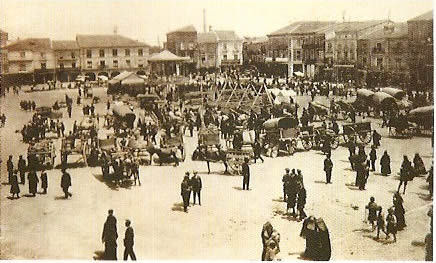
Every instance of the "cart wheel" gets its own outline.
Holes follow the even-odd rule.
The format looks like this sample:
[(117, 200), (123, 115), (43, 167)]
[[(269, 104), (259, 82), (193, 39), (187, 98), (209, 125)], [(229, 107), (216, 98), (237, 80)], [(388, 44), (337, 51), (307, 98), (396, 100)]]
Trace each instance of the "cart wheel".
[(331, 142), (331, 148), (335, 150), (336, 149), (338, 148), (339, 144), (339, 137), (334, 137), (332, 141)]
[(311, 140), (309, 139), (302, 139), (301, 141), (304, 149), (308, 151), (308, 150), (312, 149), (313, 145)]
[(370, 143), (371, 139), (371, 132), (363, 132), (365, 133), (360, 133), (359, 136), (360, 141), (365, 144), (366, 144)]
[(356, 137), (354, 135), (350, 134), (351, 135), (344, 135), (344, 139), (345, 143), (354, 142), (355, 144), (356, 140)]
[(279, 152), (279, 146), (278, 145), (274, 146), (272, 149), (271, 147), (271, 151), (270, 155), (272, 158), (276, 158), (278, 156)]
[(242, 171), (242, 165), (237, 162), (236, 160), (232, 159), (228, 162), (231, 172), (231, 174), (236, 175), (241, 175)]

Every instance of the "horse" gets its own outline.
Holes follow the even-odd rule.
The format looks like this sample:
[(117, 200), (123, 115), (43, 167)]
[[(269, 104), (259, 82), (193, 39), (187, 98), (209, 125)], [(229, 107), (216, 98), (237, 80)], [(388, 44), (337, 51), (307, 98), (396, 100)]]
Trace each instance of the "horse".
[(179, 158), (177, 158), (175, 149), (174, 148), (166, 149), (162, 149), (154, 147), (156, 146), (151, 145), (147, 147), (146, 146), (146, 150), (150, 155), (150, 165), (152, 162), (152, 158), (154, 154), (157, 154), (159, 158), (159, 163), (160, 167), (163, 163), (171, 163), (175, 162), (176, 166), (179, 164)]
[(200, 160), (210, 162), (223, 162), (223, 163), (225, 167), (225, 173), (228, 173), (228, 167), (227, 160), (226, 155), (227, 157), (227, 152), (221, 149), (220, 145), (216, 145), (217, 151), (209, 151), (207, 150), (207, 146), (198, 146), (196, 150), (193, 152), (192, 159), (195, 160)]

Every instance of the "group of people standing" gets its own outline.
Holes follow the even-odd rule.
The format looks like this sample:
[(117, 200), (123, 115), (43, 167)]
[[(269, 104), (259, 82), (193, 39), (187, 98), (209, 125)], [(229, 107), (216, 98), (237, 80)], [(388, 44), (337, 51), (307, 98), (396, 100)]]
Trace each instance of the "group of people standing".
[(194, 171), (192, 177), (190, 177), (190, 173), (186, 172), (181, 184), (181, 194), (183, 202), (183, 206), (184, 212), (188, 213), (188, 208), (190, 205), (190, 203), (191, 191), (193, 195), (193, 205), (197, 204), (196, 203), (196, 199), (198, 196), (198, 202), (201, 207), (201, 199), (202, 181), (200, 176), (199, 176), (197, 171)]
[(303, 176), (301, 170), (297, 169), (297, 173), (293, 168), (291, 174), (289, 168), (285, 168), (285, 174), (282, 179), (283, 185), (283, 200), (287, 203), (287, 207), (286, 212), (287, 210), (287, 214), (291, 208), (293, 212), (292, 215), (297, 216), (295, 208), (297, 208), (298, 212), (299, 219), (301, 220), (307, 217), (307, 216), (304, 210), (306, 203), (306, 196), (307, 196), (303, 181)]

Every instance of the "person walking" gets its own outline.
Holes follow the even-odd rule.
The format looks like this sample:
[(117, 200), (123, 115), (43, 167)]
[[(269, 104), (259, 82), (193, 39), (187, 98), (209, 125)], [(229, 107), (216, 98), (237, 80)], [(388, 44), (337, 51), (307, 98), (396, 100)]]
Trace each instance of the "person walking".
[(381, 136), (375, 129), (372, 136), (373, 142), (373, 146), (374, 144), (375, 148), (378, 148), (380, 145)]
[(395, 217), (393, 208), (390, 208), (388, 211), (388, 215), (386, 218), (387, 225), (386, 232), (386, 239), (388, 239), (391, 237), (388, 235), (393, 234), (394, 240), (394, 242), (396, 242), (397, 224), (397, 220)]
[(118, 237), (117, 230), (117, 220), (113, 214), (113, 210), (109, 208), (107, 218), (104, 224), (104, 226), (102, 236), (102, 242), (103, 242), (105, 246), (104, 257), (105, 260), (117, 260), (117, 245), (116, 241)]
[(405, 220), (405, 210), (403, 204), (404, 201), (400, 194), (398, 192), (394, 194), (393, 201), (394, 214), (397, 222), (397, 230), (402, 230), (407, 226)]
[(253, 146), (254, 157), (254, 161), (256, 164), (256, 160), (259, 159), (264, 163), (264, 160), (261, 155), (262, 149), (262, 147), (258, 140), (255, 140), (255, 142)]
[(297, 205), (297, 209), (299, 214), (299, 220), (302, 220), (307, 217), (307, 216), (304, 210), (306, 202), (306, 190), (302, 184), (298, 193)]
[(191, 179), (191, 183), (193, 194), (193, 203), (195, 206), (196, 202), (196, 197), (198, 197), (198, 201), (200, 206), (201, 206), (201, 199), (202, 181), (200, 176), (198, 176), (198, 171), (194, 171), (193, 173), (193, 177)]
[(24, 185), (25, 183), (25, 174), (27, 166), (26, 165), (26, 161), (24, 160), (22, 155), (19, 156), (18, 165), (18, 169), (20, 176), (20, 183)]
[(184, 212), (186, 213), (188, 212), (189, 200), (190, 191), (189, 176), (189, 172), (187, 172), (186, 171), (185, 176), (181, 184), (181, 194), (183, 202)]
[(372, 145), (371, 150), (369, 154), (371, 165), (371, 169), (372, 171), (376, 171), (376, 162), (377, 158), (376, 147), (375, 145)]
[(72, 186), (71, 181), (71, 177), (69, 173), (67, 173), (65, 169), (62, 169), (61, 186), (65, 195), (65, 199), (67, 199), (72, 196), (72, 194), (68, 192), (70, 186)]
[(324, 161), (324, 169), (326, 176), (326, 184), (331, 184), (331, 180), (333, 164), (331, 160), (331, 155), (327, 155), (325, 160)]
[(375, 199), (374, 197), (370, 197), (370, 201), (366, 207), (364, 208), (368, 210), (368, 222), (371, 223), (372, 227), (372, 231), (374, 231), (376, 227), (375, 222), (376, 224), (377, 218), (377, 211), (379, 210), (379, 206), (376, 204)]
[(20, 192), (19, 184), (18, 183), (17, 170), (15, 170), (11, 178), (10, 182), (11, 188), (10, 187), (10, 192), (12, 195), (12, 197), (13, 199), (16, 194), (16, 198), (20, 198), (19, 194)]
[(387, 152), (388, 151), (384, 151), (384, 153), (381, 159), (380, 158), (381, 172), (383, 176), (387, 176), (391, 174), (390, 161), (390, 157)]
[(123, 256), (124, 261), (127, 261), (129, 255), (132, 260), (136, 260), (136, 256), (133, 249), (134, 241), (134, 231), (132, 227), (131, 226), (131, 222), (128, 218), (125, 223), (126, 228), (124, 242), (125, 249), (124, 252), (124, 258)]
[(250, 174), (250, 169), (248, 164), (249, 160), (248, 158), (244, 158), (244, 163), (242, 165), (243, 184), (243, 190), (249, 190)]
[(375, 238), (379, 239), (380, 233), (381, 230), (387, 237), (387, 233), (385, 229), (385, 221), (384, 214), (382, 212), (382, 207), (378, 207), (377, 224), (377, 237)]
[(33, 170), (28, 173), (29, 194), (30, 193), (34, 198), (36, 195), (37, 189), (37, 185), (39, 181), (35, 170)]
[(48, 183), (48, 179), (47, 174), (44, 169), (43, 169), (41, 173), (40, 180), (41, 178), (41, 186), (43, 190), (43, 194), (46, 194), (47, 193)]

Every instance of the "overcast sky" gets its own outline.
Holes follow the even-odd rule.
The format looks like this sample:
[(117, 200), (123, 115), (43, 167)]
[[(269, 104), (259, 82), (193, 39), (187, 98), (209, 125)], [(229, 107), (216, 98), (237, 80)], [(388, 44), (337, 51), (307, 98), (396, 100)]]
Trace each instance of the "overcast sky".
[(390, 12), (390, 19), (396, 22), (406, 21), (433, 8), (432, 0), (290, 0), (172, 0), (0, 0), (0, 28), (8, 32), (11, 39), (30, 37), (48, 37), (52, 39), (74, 39), (77, 33), (86, 34), (112, 34), (114, 26), (118, 26), (118, 33), (153, 45), (157, 44), (158, 37), (161, 43), (165, 41), (167, 32), (192, 23), (200, 33), (203, 29), (203, 8), (206, 8), (206, 23), (217, 30), (234, 30), (241, 36), (262, 36), (274, 31), (294, 21), (305, 20), (330, 20), (341, 21), (344, 12), (347, 21), (377, 19), (387, 19)]

